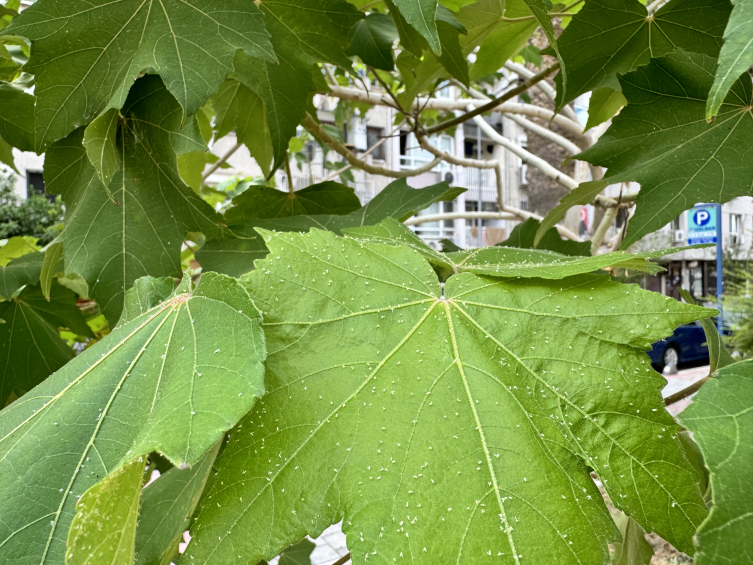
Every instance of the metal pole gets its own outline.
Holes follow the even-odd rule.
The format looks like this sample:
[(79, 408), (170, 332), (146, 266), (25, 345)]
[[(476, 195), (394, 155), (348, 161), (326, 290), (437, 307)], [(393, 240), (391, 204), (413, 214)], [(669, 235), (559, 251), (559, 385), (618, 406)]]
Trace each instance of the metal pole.
[(722, 228), (722, 208), (720, 204), (715, 204), (716, 220), (716, 228), (717, 248), (716, 264), (717, 276), (716, 280), (717, 286), (717, 296), (718, 306), (720, 313), (717, 322), (718, 330), (721, 336), (723, 330), (722, 283), (722, 278), (723, 270), (722, 263), (723, 251)]
[[(482, 170), (477, 168), (478, 176), (478, 200), (477, 211), (482, 212)], [(478, 160), (481, 160), (482, 153), (481, 148), (481, 128), (476, 124), (477, 134), (477, 156)], [(482, 236), (482, 219), (480, 217), (477, 224), (477, 247), (482, 247), (483, 243)]]

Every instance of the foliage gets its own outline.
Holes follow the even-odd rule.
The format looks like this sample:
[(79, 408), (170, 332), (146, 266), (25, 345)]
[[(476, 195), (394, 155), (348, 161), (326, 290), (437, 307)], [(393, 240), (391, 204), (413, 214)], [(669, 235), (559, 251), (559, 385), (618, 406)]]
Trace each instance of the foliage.
[(725, 313), (725, 319), (730, 327), (731, 335), (726, 336), (726, 343), (733, 351), (737, 351), (744, 357), (753, 357), (753, 306), (753, 274), (745, 270), (739, 270), (734, 273), (737, 281), (728, 283), (723, 296), (723, 305)]
[(750, 530), (752, 519), (750, 509), (753, 502), (753, 490), (749, 481), (741, 480), (753, 455), (753, 373), (753, 360), (747, 360), (721, 368), (695, 397), (693, 403), (680, 417), (680, 422), (692, 431), (699, 444), (710, 473), (713, 505), (710, 513), (699, 529), (696, 540), (699, 549), (695, 556), (698, 565), (745, 563), (753, 559), (753, 540), (746, 534)]
[[(696, 553), (698, 564), (753, 560), (747, 531), (752, 504), (746, 472), (750, 427), (750, 360), (733, 364), (712, 327), (713, 310), (650, 293), (609, 276), (619, 268), (658, 273), (654, 259), (683, 249), (652, 249), (591, 254), (591, 242), (564, 240), (559, 222), (574, 205), (629, 208), (635, 202), (622, 247), (656, 231), (697, 202), (721, 202), (753, 193), (751, 0), (671, 0), (660, 7), (635, 0), (586, 0), (564, 5), (542, 0), (262, 0), (37, 1), (23, 11), (19, 0), (0, 0), (0, 161), (15, 168), (14, 150), (44, 152), (46, 188), (63, 202), (37, 197), (19, 202), (6, 179), (0, 192), (0, 565), (157, 564), (174, 561), (185, 529), (193, 536), (182, 561), (206, 565), (261, 562), (279, 556), (281, 565), (308, 562), (313, 538), (341, 519), (354, 562), (604, 564), (614, 542), (616, 563), (634, 563), (651, 559), (642, 532), (654, 532), (682, 551)], [(544, 220), (512, 207), (503, 211), (521, 220), (501, 245), (476, 249), (431, 248), (404, 222), (437, 202), (453, 200), (466, 190), (443, 181), (437, 170), (377, 166), (352, 145), (352, 121), (368, 122), (372, 105), (388, 106), (397, 135), (463, 134), (464, 123), (499, 111), (591, 164), (591, 182), (580, 183), (501, 134), (492, 141), (571, 190)], [(680, 325), (700, 319), (709, 333), (713, 376), (681, 418), (699, 444), (664, 409), (662, 385), (645, 351)], [(735, 314), (734, 349), (751, 355), (749, 279), (730, 284), (725, 308)], [(261, 170), (209, 187), (206, 179), (243, 145)], [(366, 203), (349, 184), (358, 169), (394, 180)], [(591, 92), (587, 129), (612, 120), (600, 140), (584, 131), (569, 102)], [(450, 167), (496, 169), (502, 191), (509, 166), (441, 155)], [(601, 195), (606, 185), (638, 182), (641, 191), (624, 201)], [(312, 176), (310, 186), (294, 191), (290, 170), (297, 165)], [(318, 146), (326, 179), (315, 183), (310, 168)], [(274, 171), (284, 166), (291, 190), (277, 190)], [(594, 478), (618, 511), (616, 525)]]
[(40, 245), (45, 245), (53, 240), (57, 234), (57, 230), (63, 219), (63, 207), (59, 201), (52, 202), (44, 196), (35, 194), (26, 199), (19, 198), (14, 189), (16, 177), (12, 174), (5, 176), (0, 171), (0, 240), (20, 236), (30, 236), (37, 239)]

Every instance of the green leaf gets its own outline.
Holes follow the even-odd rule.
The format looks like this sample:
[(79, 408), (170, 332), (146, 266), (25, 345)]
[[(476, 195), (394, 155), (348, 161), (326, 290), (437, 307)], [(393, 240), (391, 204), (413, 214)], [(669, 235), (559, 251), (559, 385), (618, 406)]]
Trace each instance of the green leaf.
[(166, 300), (175, 292), (175, 283), (173, 279), (168, 277), (158, 278), (146, 276), (135, 281), (134, 285), (126, 294), (122, 315), (116, 327), (133, 320), (137, 318), (146, 312), (153, 309)]
[(240, 51), (235, 60), (235, 73), (230, 76), (253, 90), (261, 97), (265, 104), (274, 157), (274, 169), (281, 165), (288, 147), (288, 140), (296, 135), (296, 127), (306, 114), (309, 94), (318, 90), (311, 72), (320, 73), (320, 69), (313, 70), (315, 64), (323, 62), (331, 63), (346, 69), (351, 67), (352, 63), (345, 53), (350, 29), (364, 14), (343, 0), (274, 0), (261, 2), (261, 9), (265, 16), (265, 23), (272, 36), (272, 42), (280, 63), (255, 60)]
[(585, 184), (577, 189), (605, 184), (634, 181), (642, 185), (636, 201), (636, 212), (630, 219), (622, 246), (626, 248), (645, 235), (661, 228), (697, 202), (726, 202), (735, 197), (750, 194), (753, 183), (753, 161), (740, 155), (740, 147), (747, 147), (753, 133), (753, 117), (750, 110), (753, 98), (751, 80), (740, 81), (736, 84), (716, 120), (710, 125), (705, 120), (705, 101), (713, 79), (715, 61), (707, 56), (677, 50), (620, 78), (623, 91), (629, 104), (613, 121), (612, 125), (593, 147), (580, 154), (578, 158), (609, 168), (604, 180)]
[(412, 26), (426, 41), (433, 52), (437, 55), (441, 55), (442, 49), (436, 23), (437, 7), (437, 0), (391, 0), (410, 26)]
[(38, 285), (26, 287), (16, 299), (0, 303), (0, 318), (6, 322), (0, 325), (0, 408), (4, 407), (11, 394), (20, 397), (40, 383), (74, 357), (73, 349), (59, 336), (59, 327), (67, 327), (79, 335), (88, 336), (93, 335), (76, 304), (77, 296), (71, 291), (53, 282), (49, 302), (43, 295)]
[(560, 65), (559, 72), (556, 76), (558, 97), (555, 104), (557, 112), (566, 104), (559, 97), (559, 92), (565, 92), (569, 89), (568, 82), (568, 76), (569, 68), (565, 61), (561, 52), (559, 42), (555, 34), (552, 22), (552, 18), (549, 13), (552, 6), (550, 0), (525, 0), (534, 16), (539, 23), (548, 41), (549, 46), (549, 50), (557, 59)]
[(16, 291), (27, 285), (35, 285), (39, 280), (44, 260), (45, 254), (41, 252), (33, 252), (13, 259), (4, 267), (0, 268), (0, 298), (10, 299)]
[(609, 267), (628, 268), (654, 274), (663, 270), (661, 266), (647, 260), (675, 253), (682, 248), (671, 248), (665, 250), (632, 254), (622, 251), (611, 252), (595, 256), (568, 256), (550, 251), (518, 248), (505, 246), (483, 247), (477, 249), (446, 253), (439, 253), (427, 245), (406, 226), (394, 219), (388, 218), (377, 225), (343, 230), (346, 235), (359, 239), (384, 243), (406, 245), (419, 252), (431, 263), (455, 273), (469, 272), (487, 276), (500, 277), (534, 277), (546, 279), (560, 279), (575, 275), (588, 273)]
[(172, 468), (144, 489), (142, 495), (142, 502), (135, 542), (136, 552), (136, 565), (160, 565), (164, 558), (167, 562), (178, 554), (178, 546), (171, 547), (171, 542), (175, 539), (181, 537), (184, 531), (188, 529), (189, 522), (205, 486), (220, 445), (219, 441), (199, 462), (189, 469)]
[(398, 32), (401, 46), (420, 59), (423, 51), (429, 48), (428, 44), (424, 38), (409, 24), (391, 0), (384, 0), (385, 5), (389, 8), (389, 13), (392, 18)]
[(219, 92), (213, 96), (212, 103), (216, 113), (217, 139), (221, 139), (231, 131), (235, 131), (237, 140), (245, 145), (261, 169), (265, 177), (269, 175), (273, 154), (272, 143), (266, 116), (266, 112), (263, 100), (251, 89), (235, 80), (227, 80), (220, 88)]
[(69, 530), (65, 560), (65, 565), (87, 565), (91, 563), (132, 564), (135, 558), (135, 550), (134, 543), (139, 512), (139, 504), (146, 457), (140, 456), (122, 466), (85, 492), (76, 504), (76, 513)]
[(748, 535), (753, 525), (753, 486), (748, 479), (750, 463), (753, 456), (753, 360), (746, 360), (725, 367), (715, 373), (714, 378), (704, 384), (691, 403), (679, 416), (680, 423), (691, 430), (699, 445), (710, 473), (712, 500), (711, 512), (701, 525), (696, 536), (697, 549), (695, 555), (697, 565), (730, 565), (748, 562), (753, 559), (753, 538)]
[[(4, 558), (20, 564), (61, 563), (77, 497), (128, 461), (158, 451), (179, 468), (194, 465), (251, 406), (263, 391), (263, 363), (265, 352), (259, 314), (245, 290), (234, 280), (207, 272), (193, 291), (188, 277), (169, 300), (135, 318), (126, 321), (18, 401), (0, 413), (0, 477), (0, 537)], [(232, 327), (232, 342), (217, 327)]]
[(198, 194), (203, 184), (203, 172), (208, 164), (217, 162), (219, 157), (207, 151), (191, 151), (178, 156), (177, 161), (177, 165), (180, 176), (184, 183), (190, 187)]
[(40, 0), (16, 17), (4, 32), (28, 38), (32, 44), (31, 56), (24, 69), (35, 76), (37, 101), (36, 148), (39, 152), (108, 109), (122, 107), (135, 80), (146, 68), (158, 73), (182, 108), (182, 115), (190, 115), (197, 111), (233, 69), (233, 58), (238, 51), (273, 62), (275, 58), (261, 12), (253, 2), (242, 0), (147, 0), (139, 2), (111, 2), (107, 0), (71, 0), (61, 3), (54, 0)]
[(622, 537), (622, 542), (614, 544), (615, 550), (612, 565), (649, 565), (654, 553), (653, 547), (646, 541), (645, 532), (641, 526), (632, 518), (617, 510), (613, 516)]
[(60, 262), (63, 252), (63, 245), (60, 243), (53, 243), (45, 250), (44, 257), (39, 277), (41, 290), (44, 297), (50, 301), (50, 290), (54, 276), (60, 271), (62, 266)]
[[(269, 392), (243, 420), (215, 464), (218, 474), (201, 506), (184, 559), (198, 563), (253, 562), (276, 555), (283, 546), (308, 534), (313, 537), (341, 518), (355, 563), (363, 562), (367, 554), (385, 563), (409, 554), (415, 563), (481, 563), (491, 554), (501, 563), (600, 563), (608, 561), (607, 543), (619, 535), (589, 472), (595, 470), (614, 504), (681, 550), (690, 550), (695, 527), (706, 515), (695, 470), (688, 464), (675, 435), (679, 429), (665, 409), (660, 393), (666, 380), (651, 370), (645, 350), (680, 324), (715, 312), (588, 274), (551, 282), (539, 279), (495, 280), (466, 273), (450, 277), (442, 289), (432, 268), (416, 251), (403, 247), (357, 241), (314, 229), (310, 234), (264, 234), (271, 252), (245, 280), (256, 303), (263, 309), (269, 354), (266, 364)], [(290, 410), (293, 393), (305, 410)], [(249, 480), (236, 480), (245, 469)], [(292, 294), (297, 300), (277, 300)]]
[(255, 218), (271, 219), (304, 215), (326, 214), (339, 215), (349, 214), (361, 208), (360, 201), (351, 187), (332, 181), (325, 181), (291, 193), (266, 186), (251, 186), (241, 194), (233, 199), (233, 206), (224, 214), (228, 224), (233, 225)]
[(572, 19), (570, 24), (558, 40), (560, 51), (569, 74), (569, 84), (565, 87), (557, 76), (557, 107), (560, 108), (583, 93), (603, 87), (619, 90), (618, 74), (624, 74), (648, 63), (651, 57), (657, 58), (679, 48), (716, 57), (722, 44), (722, 34), (731, 10), (729, 0), (673, 0), (664, 5), (651, 18), (642, 3), (637, 0), (587, 0), (583, 7)]
[[(713, 373), (722, 368), (735, 362), (735, 360), (726, 348), (722, 335), (720, 334), (714, 321), (710, 319), (705, 319), (700, 321), (703, 327), (709, 352), (709, 372)], [(690, 304), (698, 304), (687, 290), (681, 289), (679, 291), (684, 301)]]
[(593, 90), (589, 103), (588, 114), (588, 120), (585, 129), (586, 131), (610, 119), (623, 107), (628, 103), (621, 91), (613, 89), (609, 87), (601, 87)]
[(96, 300), (112, 327), (120, 315), (125, 291), (141, 276), (180, 276), (180, 247), (188, 231), (198, 231), (210, 236), (219, 236), (220, 231), (215, 222), (222, 218), (180, 179), (175, 155), (206, 149), (195, 120), (191, 117), (181, 129), (181, 108), (156, 76), (146, 76), (136, 83), (124, 108), (118, 134), (117, 147), (120, 162), (119, 171), (106, 188), (100, 181), (82, 143), (83, 127), (51, 147), (46, 156), (45, 171), (48, 192), (62, 195), (67, 208), (64, 230), (58, 238), (64, 244), (66, 271), (80, 274), (88, 282), (90, 296)]
[(87, 152), (87, 156), (94, 167), (101, 182), (104, 186), (108, 186), (119, 169), (120, 165), (116, 138), (117, 136), (120, 114), (119, 110), (113, 108), (103, 113), (88, 125), (84, 132), (83, 144)]
[(458, 31), (451, 25), (441, 20), (437, 25), (438, 32), (442, 47), (442, 54), (438, 57), (441, 64), (450, 75), (466, 86), (470, 86), (470, 80), (468, 63), (462, 51), (458, 37)]
[(8, 239), (7, 243), (0, 248), (0, 266), (4, 267), (13, 259), (38, 251), (40, 248), (36, 245), (37, 239), (31, 236), (16, 236)]
[(710, 91), (707, 103), (706, 117), (709, 121), (716, 116), (730, 90), (740, 76), (748, 70), (753, 63), (753, 2), (749, 0), (732, 0), (733, 9), (724, 32), (724, 43), (719, 54), (719, 60), (713, 85)]
[(392, 50), (393, 44), (398, 38), (398, 31), (392, 19), (385, 14), (371, 13), (364, 19), (357, 22), (351, 29), (349, 33), (350, 48), (345, 52), (349, 55), (359, 56), (364, 63), (378, 69), (389, 71), (394, 70), (394, 64)]
[(501, 247), (514, 247), (526, 249), (533, 249), (536, 247), (541, 250), (552, 251), (563, 255), (574, 256), (590, 256), (590, 242), (578, 242), (561, 238), (556, 228), (551, 228), (545, 231), (537, 246), (534, 244), (536, 235), (541, 224), (539, 221), (533, 218), (532, 217), (514, 227), (509, 237), (505, 240), (497, 245)]
[(23, 151), (34, 151), (35, 105), (35, 97), (8, 83), (0, 81), (0, 138), (4, 139), (7, 143)]
[(264, 243), (254, 228), (258, 227), (283, 231), (307, 231), (314, 227), (339, 233), (345, 228), (376, 224), (388, 217), (404, 220), (437, 201), (451, 201), (466, 190), (452, 187), (444, 182), (421, 189), (412, 189), (404, 178), (391, 183), (363, 207), (347, 215), (305, 215), (285, 217), (280, 216), (274, 219), (249, 218), (243, 223), (231, 225), (230, 239), (209, 240), (197, 253), (196, 258), (205, 270), (215, 271), (234, 276), (239, 276), (253, 269), (255, 260), (263, 258), (268, 252)]
[(316, 546), (314, 543), (309, 540), (304, 538), (303, 540), (284, 549), (281, 553), (278, 565), (310, 565), (311, 561), (310, 556)]
[(0, 137), (0, 162), (6, 165), (18, 173), (18, 171), (15, 165), (15, 161), (12, 152), (12, 146), (6, 142), (3, 138)]

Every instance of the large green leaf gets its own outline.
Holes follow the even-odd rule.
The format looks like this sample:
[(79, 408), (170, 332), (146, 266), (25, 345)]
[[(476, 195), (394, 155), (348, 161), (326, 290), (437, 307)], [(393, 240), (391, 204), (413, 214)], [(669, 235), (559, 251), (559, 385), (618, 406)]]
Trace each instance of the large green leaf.
[(28, 38), (32, 44), (31, 57), (23, 69), (36, 76), (36, 146), (39, 151), (88, 122), (102, 111), (123, 106), (133, 83), (142, 71), (149, 69), (159, 74), (182, 108), (182, 114), (193, 114), (220, 85), (228, 73), (232, 72), (234, 54), (240, 50), (273, 63), (275, 58), (260, 11), (253, 2), (242, 0), (135, 0), (116, 2), (105, 0), (39, 0), (14, 20), (4, 32)]
[(623, 246), (627, 247), (645, 235), (659, 229), (698, 202), (726, 202), (734, 197), (751, 194), (753, 183), (753, 156), (750, 140), (753, 136), (753, 86), (749, 80), (739, 81), (732, 90), (713, 125), (705, 121), (705, 103), (713, 78), (715, 61), (707, 56), (677, 50), (620, 78), (623, 91), (629, 104), (613, 121), (612, 125), (594, 146), (580, 154), (578, 158), (609, 168), (604, 180), (582, 185), (576, 190), (589, 192), (588, 187), (631, 181), (640, 182), (641, 188), (636, 203), (636, 211), (630, 220)]
[(196, 253), (196, 258), (205, 270), (215, 271), (234, 276), (239, 276), (253, 269), (254, 261), (264, 257), (268, 252), (263, 240), (256, 231), (255, 227), (285, 231), (307, 231), (313, 227), (341, 233), (341, 229), (375, 224), (389, 217), (404, 220), (437, 201), (451, 201), (466, 189), (452, 188), (445, 182), (421, 189), (412, 189), (405, 179), (399, 179), (387, 186), (373, 199), (361, 208), (347, 215), (305, 215), (286, 217), (281, 216), (274, 219), (248, 218), (244, 223), (231, 225), (230, 238), (209, 241)]
[(23, 151), (30, 151), (34, 150), (35, 128), (35, 101), (34, 96), (30, 95), (10, 84), (5, 82), (0, 82), (0, 137), (13, 146)]
[(437, 0), (391, 0), (408, 23), (424, 38), (433, 52), (438, 55), (442, 53), (442, 49), (436, 23), (438, 3)]
[(364, 19), (356, 23), (351, 29), (349, 35), (350, 46), (346, 52), (350, 55), (358, 55), (364, 63), (378, 69), (389, 71), (394, 70), (394, 63), (392, 51), (393, 44), (398, 38), (398, 31), (392, 19), (385, 14), (371, 13)]
[(308, 96), (317, 89), (312, 72), (321, 72), (313, 66), (324, 61), (345, 68), (351, 68), (351, 62), (346, 53), (349, 29), (364, 15), (345, 0), (265, 0), (260, 6), (265, 15), (265, 23), (272, 36), (272, 43), (280, 63), (256, 60), (242, 52), (238, 53), (235, 62), (236, 72), (231, 76), (256, 92), (263, 100), (265, 104), (274, 157), (274, 167), (280, 166), (288, 147), (288, 140), (296, 135), (296, 127), (306, 114)]
[(205, 150), (205, 145), (195, 120), (191, 118), (181, 127), (181, 109), (157, 76), (146, 76), (136, 83), (123, 110), (117, 138), (118, 172), (106, 188), (101, 182), (82, 144), (84, 132), (81, 128), (51, 147), (46, 156), (45, 171), (48, 192), (61, 194), (67, 208), (65, 226), (59, 238), (64, 245), (66, 271), (80, 274), (88, 282), (90, 296), (96, 300), (112, 326), (121, 314), (124, 292), (141, 276), (180, 276), (180, 248), (187, 231), (200, 231), (209, 236), (219, 236), (220, 230), (215, 223), (222, 218), (188, 187), (183, 184), (177, 169), (176, 156), (194, 150)]
[(37, 251), (20, 256), (9, 261), (7, 265), (0, 268), (0, 298), (8, 299), (17, 291), (21, 288), (27, 285), (35, 285), (39, 280), (45, 254)]
[(588, 120), (584, 129), (588, 130), (612, 118), (627, 102), (621, 91), (608, 87), (600, 87), (593, 90), (589, 101), (588, 116)]
[(5, 406), (10, 398), (20, 397), (40, 383), (74, 357), (74, 352), (59, 334), (59, 327), (68, 328), (78, 335), (91, 336), (91, 331), (76, 304), (78, 298), (75, 293), (53, 282), (49, 302), (44, 296), (39, 286), (28, 286), (14, 299), (0, 303), (0, 332), (0, 410)]
[(576, 14), (557, 42), (568, 72), (568, 83), (565, 87), (557, 76), (557, 103), (560, 107), (586, 92), (602, 87), (619, 90), (618, 74), (624, 74), (648, 63), (651, 57), (659, 57), (677, 48), (716, 57), (722, 44), (722, 36), (731, 8), (729, 0), (673, 0), (660, 8), (653, 16), (649, 17), (645, 5), (638, 0), (587, 0), (581, 10)]
[(327, 181), (313, 185), (292, 193), (265, 186), (252, 186), (238, 196), (233, 199), (233, 206), (225, 214), (226, 220), (231, 226), (249, 219), (258, 218), (270, 219), (306, 215), (328, 214), (335, 215), (346, 215), (361, 208), (360, 201), (351, 187), (332, 181)]
[(216, 115), (217, 139), (222, 138), (231, 131), (235, 131), (237, 140), (245, 145), (261, 169), (265, 176), (269, 174), (273, 156), (270, 133), (268, 127), (264, 101), (251, 89), (235, 80), (227, 80), (220, 88), (219, 92), (211, 98)]
[(750, 464), (753, 459), (753, 360), (747, 360), (724, 367), (717, 372), (711, 380), (705, 384), (694, 398), (693, 403), (680, 414), (679, 418), (682, 425), (690, 429), (699, 445), (710, 473), (712, 497), (712, 506), (710, 514), (700, 527), (696, 537), (698, 548), (695, 555), (696, 565), (736, 565), (753, 561), (753, 538), (749, 535), (753, 524), (753, 484), (750, 480)]
[[(566, 92), (568, 89), (568, 80), (569, 68), (563, 57), (558, 39), (555, 33), (550, 12), (553, 3), (549, 0), (524, 0), (528, 5), (535, 18), (539, 23), (543, 32), (547, 39), (549, 45), (548, 50), (550, 54), (556, 57), (559, 63), (559, 72), (556, 76), (557, 84), (557, 92)], [(558, 112), (565, 104), (558, 97), (554, 103)]]
[(65, 561), (66, 565), (87, 565), (94, 563), (131, 565), (135, 558), (135, 547), (134, 542), (139, 512), (140, 495), (144, 472), (146, 457), (141, 456), (117, 469), (91, 488), (81, 496), (76, 504), (76, 514), (71, 524), (67, 542)]
[(675, 435), (679, 429), (665, 409), (660, 392), (666, 381), (651, 369), (645, 350), (679, 324), (715, 313), (600, 276), (584, 275), (551, 282), (538, 279), (496, 280), (465, 273), (451, 277), (442, 288), (430, 264), (410, 248), (357, 241), (314, 229), (310, 234), (264, 234), (271, 252), (246, 279), (255, 302), (263, 309), (268, 349), (266, 380), (270, 391), (240, 424), (215, 464), (218, 474), (201, 507), (185, 557), (192, 563), (252, 562), (273, 556), (289, 542), (311, 535), (342, 519), (354, 563), (372, 559), (387, 563), (410, 555), (413, 563), (481, 563), (493, 556), (499, 563), (600, 563), (608, 561), (607, 543), (618, 535), (589, 471), (596, 472), (615, 505), (683, 551), (691, 550), (693, 530), (706, 514), (694, 470), (687, 462)]
[[(2, 562), (18, 564), (62, 563), (69, 527), (75, 514), (76, 499), (110, 473), (127, 462), (157, 450), (179, 468), (194, 465), (253, 404), (263, 389), (263, 363), (265, 352), (259, 314), (245, 290), (236, 281), (220, 275), (205, 274), (194, 290), (188, 277), (170, 299), (136, 317), (125, 316), (118, 328), (74, 359), (32, 391), (0, 413), (0, 538)], [(129, 297), (134, 315), (145, 302), (143, 298)], [(216, 329), (220, 327), (232, 328), (231, 336)]]
[(204, 489), (220, 446), (219, 442), (204, 457), (201, 461), (189, 469), (181, 469), (173, 467), (144, 489), (135, 540), (136, 557), (136, 565), (161, 565), (164, 559), (174, 558), (177, 553), (177, 544), (174, 545), (174, 554), (171, 550), (171, 543), (177, 538), (182, 539), (183, 532), (188, 529), (189, 521)]
[(741, 75), (747, 71), (753, 64), (753, 2), (749, 0), (732, 0), (733, 9), (724, 33), (724, 43), (719, 54), (719, 65), (717, 69), (715, 79), (708, 98), (706, 114), (707, 119), (711, 119), (717, 114), (725, 99), (730, 89)]
[(658, 251), (633, 254), (619, 251), (593, 256), (571, 256), (539, 249), (523, 249), (507, 246), (482, 247), (472, 250), (464, 250), (447, 253), (441, 253), (434, 250), (425, 243), (405, 225), (391, 217), (378, 224), (341, 230), (347, 235), (361, 240), (408, 246), (421, 254), (432, 264), (453, 273), (469, 272), (481, 275), (500, 277), (534, 277), (548, 279), (558, 279), (591, 272), (610, 267), (633, 269), (654, 274), (663, 270), (661, 266), (648, 260), (677, 252), (685, 248), (672, 248)]
[(442, 47), (442, 53), (438, 58), (440, 63), (451, 76), (466, 86), (470, 86), (469, 66), (460, 44), (459, 39), (460, 34), (453, 26), (443, 21), (438, 21), (437, 26), (440, 40)]
[(617, 511), (614, 516), (615, 521), (622, 537), (622, 542), (614, 544), (615, 550), (612, 565), (649, 565), (654, 553), (653, 547), (647, 542), (643, 528), (632, 518), (621, 512)]

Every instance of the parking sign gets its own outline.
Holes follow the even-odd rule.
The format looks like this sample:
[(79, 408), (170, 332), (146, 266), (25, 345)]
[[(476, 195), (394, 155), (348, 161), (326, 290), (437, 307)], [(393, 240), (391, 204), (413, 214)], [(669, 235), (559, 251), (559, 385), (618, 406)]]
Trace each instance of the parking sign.
[(688, 245), (701, 244), (717, 243), (717, 211), (715, 206), (697, 206), (688, 211)]

